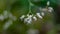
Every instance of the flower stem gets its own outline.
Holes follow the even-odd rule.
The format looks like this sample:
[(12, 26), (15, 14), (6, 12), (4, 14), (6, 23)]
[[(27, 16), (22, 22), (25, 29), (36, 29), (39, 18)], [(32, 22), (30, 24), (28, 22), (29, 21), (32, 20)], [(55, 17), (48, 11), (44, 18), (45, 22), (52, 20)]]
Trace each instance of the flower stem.
[(29, 4), (29, 13), (28, 11), (29, 14), (32, 13), (31, 10), (31, 4), (30, 0), (28, 0)]

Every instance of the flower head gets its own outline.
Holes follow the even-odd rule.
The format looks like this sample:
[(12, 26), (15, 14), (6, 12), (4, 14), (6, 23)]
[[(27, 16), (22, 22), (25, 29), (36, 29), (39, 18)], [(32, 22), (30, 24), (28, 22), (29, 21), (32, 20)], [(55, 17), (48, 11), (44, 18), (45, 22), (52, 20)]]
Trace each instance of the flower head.
[(51, 12), (53, 11), (53, 8), (52, 7), (48, 7), (48, 11)]

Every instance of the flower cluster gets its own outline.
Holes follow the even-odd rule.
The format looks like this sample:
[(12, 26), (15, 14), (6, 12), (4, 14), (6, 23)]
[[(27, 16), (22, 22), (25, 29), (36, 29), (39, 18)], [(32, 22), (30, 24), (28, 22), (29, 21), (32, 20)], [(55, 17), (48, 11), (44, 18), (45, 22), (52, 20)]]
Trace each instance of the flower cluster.
[(37, 17), (41, 19), (44, 18), (39, 14), (41, 13), (36, 13), (35, 17), (32, 13), (32, 15), (26, 14), (28, 15), (23, 15), (19, 18), (23, 21), (25, 22), (23, 23), (30, 23), (34, 20), (35, 21), (37, 21)]
[[(48, 12), (46, 11), (51, 12), (53, 11), (53, 8), (48, 6), (51, 4), (49, 3), (51, 2), (47, 1), (47, 6), (44, 8), (40, 7), (39, 10), (42, 12), (40, 13), (41, 12), (36, 13), (35, 17), (32, 13), (32, 15), (26, 14), (28, 15), (23, 15), (19, 18), (23, 21), (25, 22), (23, 23), (30, 23), (34, 20), (35, 21), (37, 21), (38, 18), (43, 19), (43, 16), (45, 16), (45, 13), (43, 12)], [(31, 7), (30, 8), (31, 10)]]
[(0, 21), (4, 21), (2, 20), (9, 18), (14, 21), (17, 19), (15, 15), (14, 17), (9, 11), (5, 10), (4, 9), (3, 14), (0, 14)]

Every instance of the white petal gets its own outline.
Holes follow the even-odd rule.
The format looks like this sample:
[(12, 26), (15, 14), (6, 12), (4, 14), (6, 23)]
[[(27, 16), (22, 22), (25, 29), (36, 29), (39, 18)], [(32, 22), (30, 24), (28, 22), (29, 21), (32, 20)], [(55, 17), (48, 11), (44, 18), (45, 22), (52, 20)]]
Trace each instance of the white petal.
[(38, 15), (36, 16), (42, 19), (43, 18), (40, 14), (40, 13), (35, 14)]
[(38, 15), (40, 15), (40, 13), (35, 13)]
[(27, 22), (29, 25), (32, 21), (31, 17), (28, 22), (27, 20)]
[(30, 18), (25, 18), (24, 21), (24, 23), (31, 23), (32, 21), (32, 19)]
[(25, 18), (24, 21), (25, 24), (28, 20), (28, 18)]
[(53, 10), (53, 8), (52, 7), (48, 7), (49, 10), (47, 11), (52, 12)]
[(43, 11), (42, 13), (41, 13), (43, 17), (45, 15)]
[(38, 19), (34, 16), (33, 18), (35, 22), (37, 20)]
[(52, 10), (54, 9), (51, 7), (47, 7)]
[(29, 15), (29, 19), (30, 18), (34, 15)]
[(47, 3), (48, 7), (50, 4), (50, 2), (48, 0)]
[(29, 15), (30, 14), (27, 14), (27, 18)]

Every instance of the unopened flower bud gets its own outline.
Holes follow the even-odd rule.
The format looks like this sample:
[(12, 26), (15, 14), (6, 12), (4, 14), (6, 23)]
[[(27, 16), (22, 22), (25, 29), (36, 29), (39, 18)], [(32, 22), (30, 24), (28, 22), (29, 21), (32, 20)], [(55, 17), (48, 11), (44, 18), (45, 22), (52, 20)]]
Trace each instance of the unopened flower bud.
[(49, 0), (48, 2), (47, 0), (47, 6), (51, 5), (50, 4)]
[(40, 14), (40, 13), (35, 14), (38, 15), (36, 16), (42, 19), (43, 18)]
[(32, 18), (33, 15), (29, 15), (29, 18)]
[(37, 19), (34, 15), (33, 18), (35, 22)]

